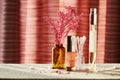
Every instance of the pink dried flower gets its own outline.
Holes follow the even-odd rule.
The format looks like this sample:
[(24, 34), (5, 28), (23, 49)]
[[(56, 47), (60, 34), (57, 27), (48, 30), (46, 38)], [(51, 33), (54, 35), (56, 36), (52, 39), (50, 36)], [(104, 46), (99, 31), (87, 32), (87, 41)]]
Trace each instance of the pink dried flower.
[(54, 30), (55, 36), (55, 40), (56, 44), (62, 44), (63, 42), (63, 41), (69, 32), (71, 30), (75, 30), (78, 26), (79, 23), (81, 19), (81, 15), (77, 15), (73, 7), (69, 6), (64, 8), (66, 9), (66, 12), (59, 11), (58, 13), (58, 17), (59, 17), (57, 21), (56, 22), (50, 18), (49, 17), (45, 17), (45, 20), (51, 25)]

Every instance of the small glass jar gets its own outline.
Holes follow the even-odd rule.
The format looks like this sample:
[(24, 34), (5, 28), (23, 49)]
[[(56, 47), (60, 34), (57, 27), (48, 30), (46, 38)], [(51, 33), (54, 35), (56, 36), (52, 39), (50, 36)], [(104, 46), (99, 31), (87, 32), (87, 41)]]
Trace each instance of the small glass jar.
[(63, 44), (56, 44), (52, 49), (52, 68), (55, 69), (64, 69), (65, 67), (65, 47), (64, 49)]

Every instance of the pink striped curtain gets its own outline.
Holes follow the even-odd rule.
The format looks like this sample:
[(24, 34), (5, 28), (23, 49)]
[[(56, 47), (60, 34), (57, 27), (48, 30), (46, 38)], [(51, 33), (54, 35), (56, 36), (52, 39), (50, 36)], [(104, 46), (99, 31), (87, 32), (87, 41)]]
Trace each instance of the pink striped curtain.
[(120, 15), (119, 17), (120, 11), (119, 12), (120, 7), (120, 3), (119, 0), (68, 0), (0, 0), (0, 51), (0, 63), (51, 63), (51, 49), (54, 44), (54, 35), (53, 30), (43, 19), (43, 17), (47, 15), (55, 19), (57, 18), (57, 13), (58, 11), (63, 9), (65, 5), (66, 6), (70, 6), (75, 7), (78, 12), (80, 13), (80, 12), (84, 13), (84, 15), (78, 29), (77, 28), (76, 34), (80, 36), (86, 35), (87, 39), (87, 40), (84, 47), (85, 60), (87, 60), (84, 62), (88, 62), (88, 58), (89, 30), (89, 10), (92, 6), (93, 7), (97, 8), (98, 16), (98, 25), (97, 52), (97, 63), (119, 63), (120, 61), (120, 53), (119, 55), (120, 49), (119, 50), (120, 44), (120, 27), (119, 29), (120, 23), (119, 25), (120, 19)]

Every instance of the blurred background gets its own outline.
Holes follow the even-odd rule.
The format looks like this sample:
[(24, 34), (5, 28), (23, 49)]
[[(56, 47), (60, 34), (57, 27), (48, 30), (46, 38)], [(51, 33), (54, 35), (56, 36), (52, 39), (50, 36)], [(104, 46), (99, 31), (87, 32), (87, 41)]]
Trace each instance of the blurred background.
[(51, 63), (52, 47), (54, 44), (54, 34), (53, 30), (43, 19), (43, 17), (47, 15), (54, 19), (57, 17), (57, 13), (58, 11), (63, 9), (65, 5), (66, 6), (70, 6), (75, 7), (75, 8), (78, 12), (79, 13), (84, 13), (84, 16), (83, 16), (78, 29), (77, 28), (76, 34), (79, 36), (83, 36), (84, 34), (87, 38), (84, 48), (85, 62), (88, 63), (88, 58), (89, 30), (89, 16), (90, 8), (97, 8), (98, 17), (97, 28), (98, 26), (98, 31), (97, 36), (98, 34), (97, 41), (97, 63), (120, 63), (120, 1), (118, 0), (0, 0), (0, 63), (23, 63)]

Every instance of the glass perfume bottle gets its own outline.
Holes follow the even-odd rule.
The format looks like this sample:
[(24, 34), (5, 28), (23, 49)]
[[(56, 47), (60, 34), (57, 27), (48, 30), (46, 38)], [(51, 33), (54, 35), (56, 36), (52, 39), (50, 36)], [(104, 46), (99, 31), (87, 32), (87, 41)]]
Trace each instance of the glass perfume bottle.
[(65, 67), (65, 47), (64, 49), (63, 44), (57, 44), (53, 47), (52, 52), (52, 68), (55, 69), (64, 69)]
[(76, 36), (67, 36), (67, 47), (66, 60), (66, 67), (71, 67), (71, 68), (75, 67), (75, 59), (76, 53), (75, 48), (75, 44), (73, 40), (73, 38)]
[(89, 25), (89, 66), (90, 70), (96, 70), (96, 50), (97, 36), (97, 9), (95, 8), (91, 8), (90, 11), (90, 15), (89, 20), (90, 18)]

